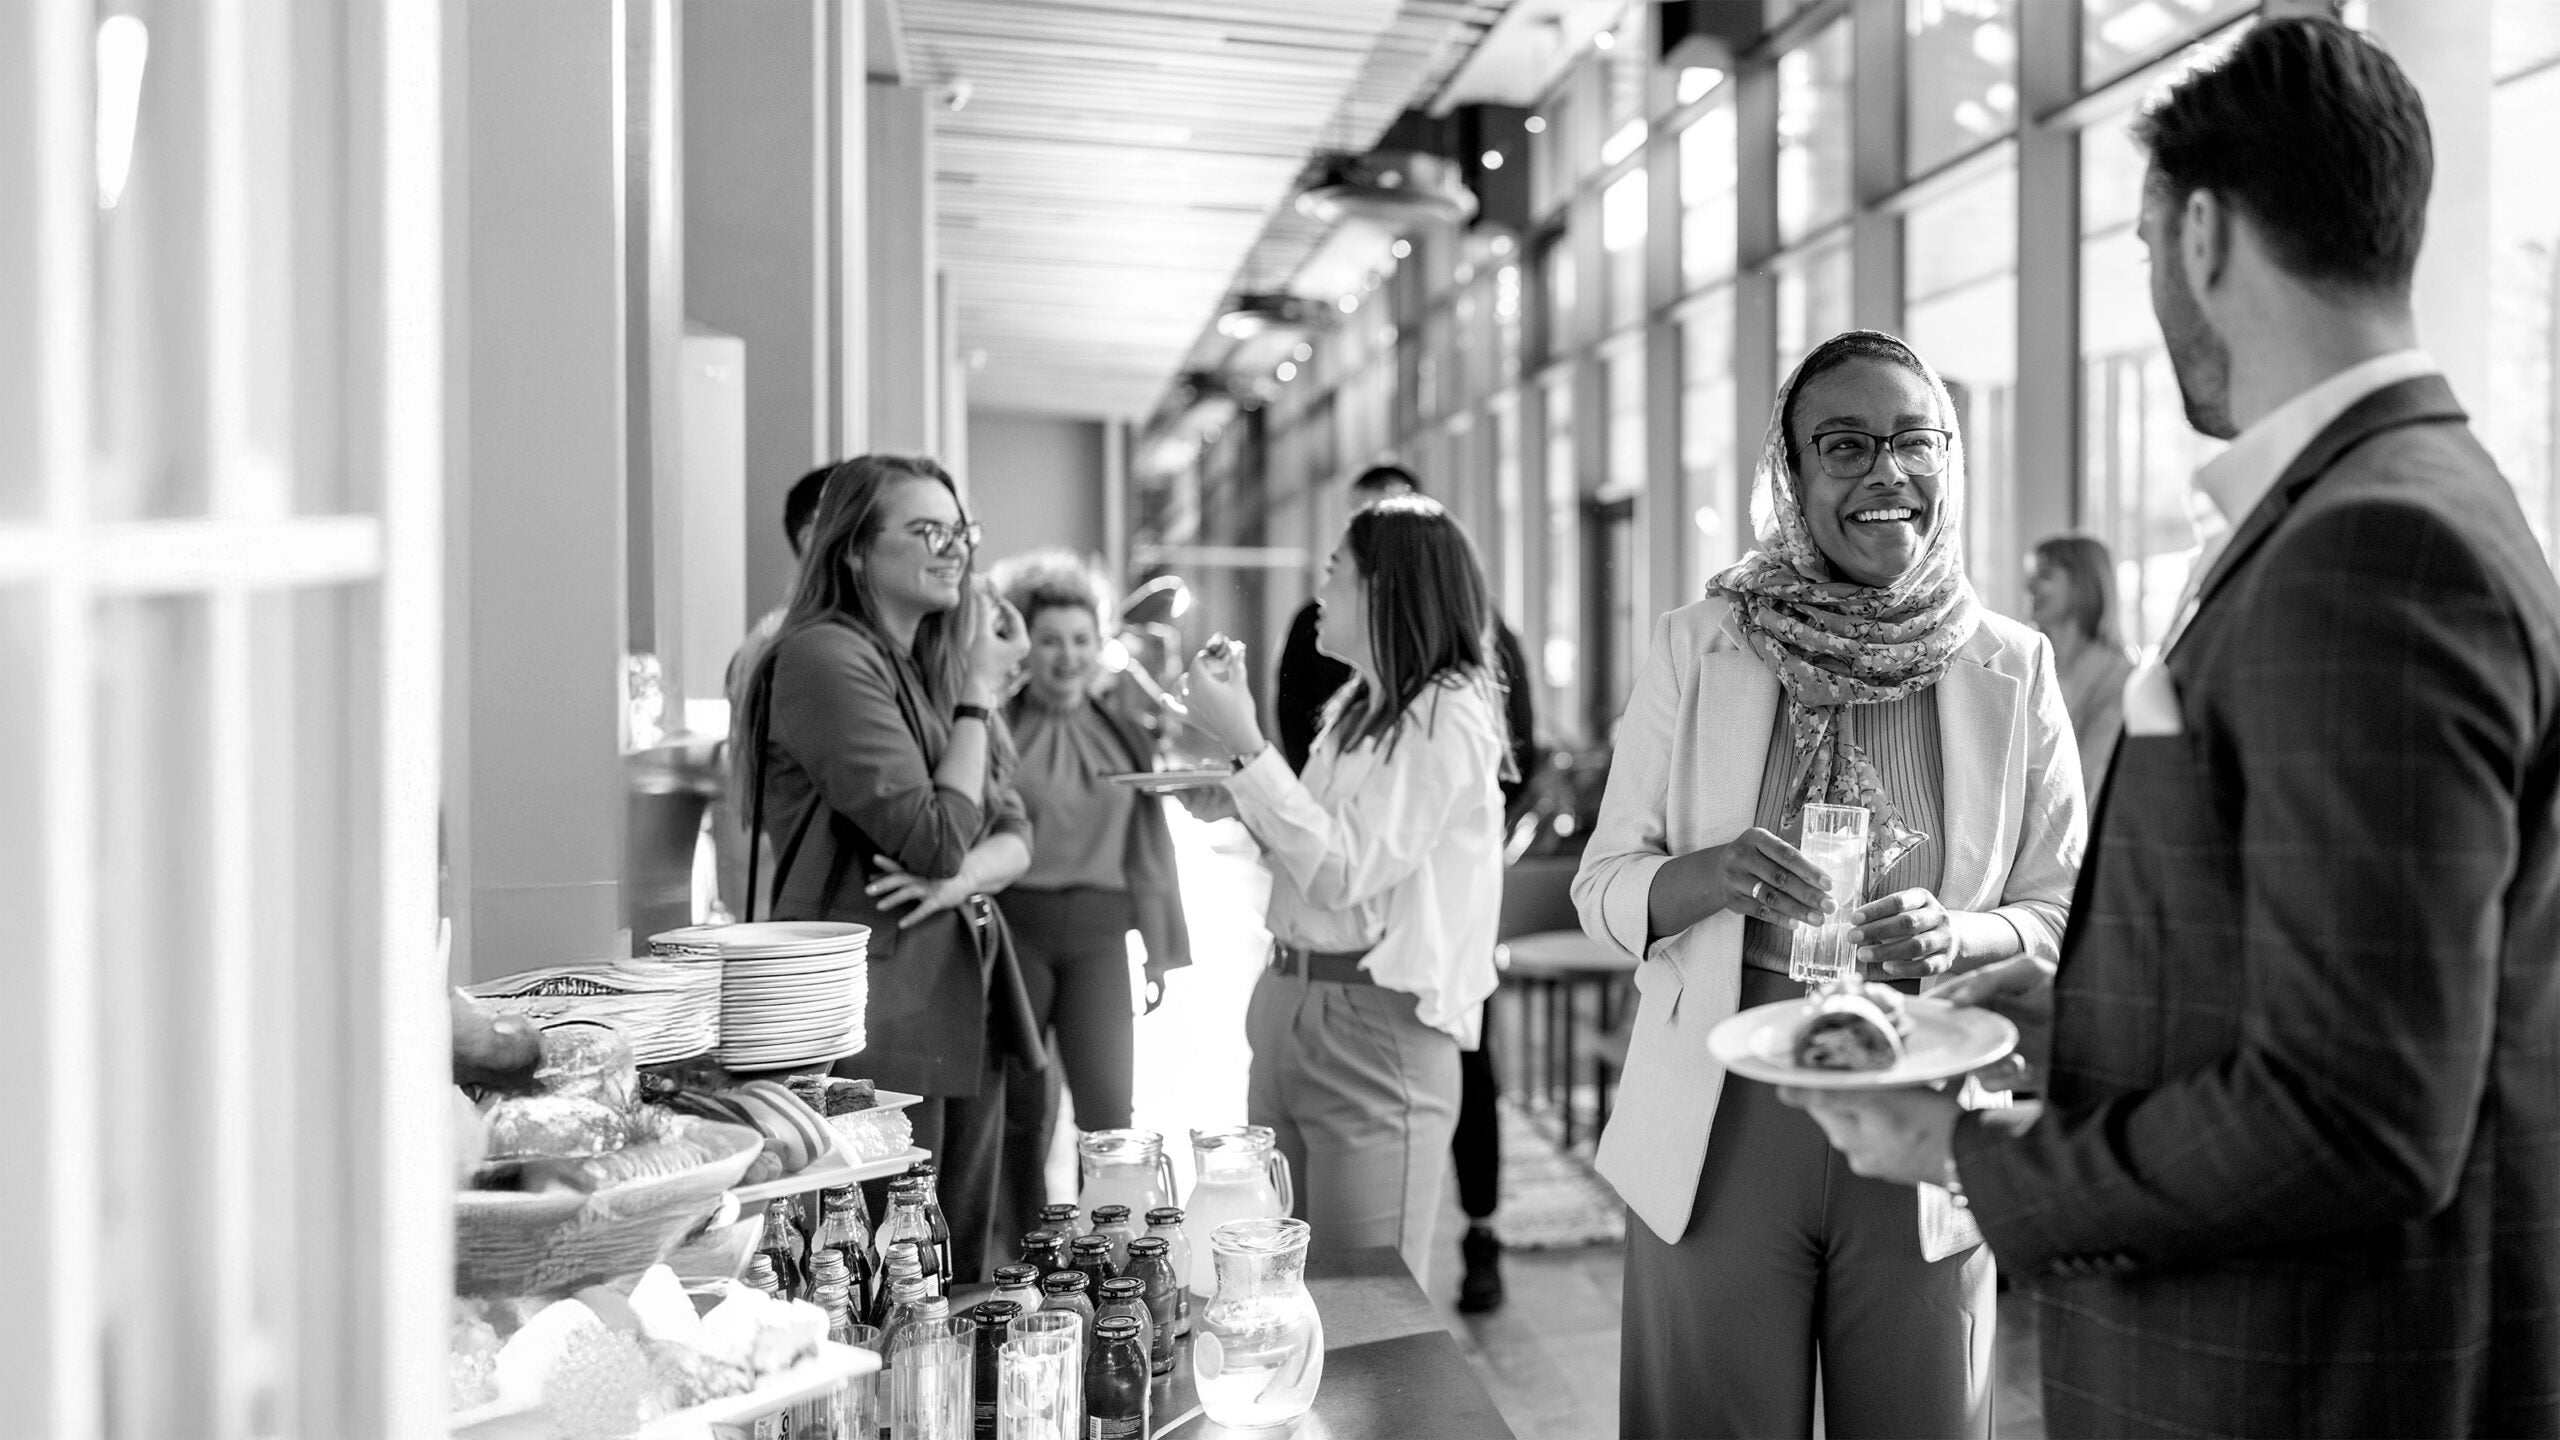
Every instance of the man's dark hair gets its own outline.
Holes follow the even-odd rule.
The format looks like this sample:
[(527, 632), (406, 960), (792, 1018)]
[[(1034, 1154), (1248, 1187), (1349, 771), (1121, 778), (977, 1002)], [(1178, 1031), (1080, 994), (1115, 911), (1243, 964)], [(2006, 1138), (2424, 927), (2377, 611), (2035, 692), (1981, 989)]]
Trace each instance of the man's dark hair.
[(812, 470), (795, 482), (787, 494), (783, 510), (783, 530), (796, 556), (799, 552), (801, 536), (814, 520), (822, 498), (827, 478), (838, 467), (831, 465)]
[(1356, 492), (1373, 492), (1401, 485), (1416, 494), (1423, 494), (1423, 488), (1412, 472), (1397, 464), (1379, 464), (1367, 468), (1353, 479), (1350, 487)]
[(2402, 70), (2382, 48), (2333, 20), (2293, 18), (2257, 24), (2226, 56), (2182, 79), (2137, 121), (2132, 136), (2149, 154), (2156, 184), (2174, 207), (2195, 190), (2206, 189), (2253, 221), (2283, 269), (2302, 281), (2346, 292), (2405, 295), (2422, 244), (2432, 172), (2431, 136), (2422, 100)]

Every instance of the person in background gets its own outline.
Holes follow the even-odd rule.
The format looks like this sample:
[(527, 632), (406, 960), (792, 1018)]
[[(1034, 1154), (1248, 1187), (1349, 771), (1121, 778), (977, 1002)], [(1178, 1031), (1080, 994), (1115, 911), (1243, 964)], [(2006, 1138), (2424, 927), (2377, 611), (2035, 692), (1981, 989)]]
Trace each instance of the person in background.
[[(1501, 1307), (1505, 1293), (1500, 1266), (1501, 1244), (1491, 1222), (1498, 1211), (1501, 1164), (1498, 1081), (1488, 1025), (1481, 1027), (1477, 1046), (1461, 1052), (1462, 1095), (1453, 1152), (1461, 1209), (1471, 1222), (1460, 1243), (1464, 1269), (1457, 1301), (1461, 1313), (1486, 1313)], [(1303, 772), (1326, 706), (1352, 677), (1351, 668), (1323, 653), (1317, 645), (1318, 600), (1311, 598), (1293, 617), (1275, 678), (1274, 714), (1283, 753), (1293, 770)], [(1505, 833), (1518, 819), (1544, 754), (1538, 744), (1525, 658), (1517, 636), (1496, 610), (1492, 614), (1495, 673), (1503, 697), (1513, 765), (1503, 782)], [(1386, 499), (1422, 493), (1418, 479), (1400, 465), (1377, 465), (1361, 472), (1350, 484), (1354, 514)]]
[(1297, 1178), (1298, 1211), (1331, 1246), (1396, 1245), (1414, 1275), (1425, 1273), (1460, 1097), (1460, 1052), (1474, 1045), (1496, 976), (1493, 949), (1502, 880), (1502, 776), (1508, 743), (1490, 660), (1490, 601), (1472, 543), (1440, 505), (1417, 495), (1385, 500), (1353, 516), (1319, 590), (1319, 642), (1355, 675), (1331, 704), (1301, 780), (1261, 735), (1241, 651), (1217, 641), (1193, 661), (1186, 682), (1190, 723), (1237, 756), (1238, 770), (1219, 788), (1183, 794), (1201, 818), (1239, 817), (1263, 848), (1273, 876), (1266, 918), (1276, 952), (1248, 1004), (1249, 1121), (1271, 1126)]
[(742, 708), (762, 832), (774, 847), (773, 918), (852, 922), (869, 926), (867, 1048), (837, 1070), (924, 1098), (909, 1109), (917, 1143), (934, 1153), (959, 1282), (977, 1280), (984, 1266), (998, 1181), (1006, 1058), (1042, 1054), (1018, 965), (986, 894), (1003, 889), (1031, 863), (1031, 824), (1009, 777), (1009, 749), (995, 711), (1028, 647), (1020, 617), (972, 575), (978, 527), (965, 515), (954, 480), (931, 459), (869, 454), (833, 468), (780, 634), (744, 685)]
[(1099, 575), (1071, 554), (1054, 550), (1007, 561), (993, 575), (997, 589), (1024, 618), (1030, 645), (1023, 684), (1005, 708), (1019, 754), (1014, 780), (1034, 829), (1031, 867), (998, 898), (1015, 938), (1035, 1021), (1051, 1032), (1059, 1065), (1047, 1075), (1016, 1073), (1008, 1077), (1003, 1198), (998, 1235), (1029, 1231), (1046, 1199), (1044, 1172), (1057, 1112), (1056, 1075), (1062, 1069), (1080, 1131), (1130, 1127), (1134, 1039), (1126, 936), (1135, 929), (1144, 945), (1145, 1008), (1151, 1013), (1161, 1001), (1166, 973), (1191, 961), (1171, 835), (1160, 798), (1105, 781), (1108, 775), (1153, 769), (1165, 718), (1157, 703), (1122, 672), (1104, 667), (1106, 592)]
[(2137, 234), (2149, 253), (2151, 298), (2191, 425), (2231, 444), (2194, 477), (2229, 527), (2208, 542), (2163, 648), (2125, 687), (2125, 726), (2052, 995), (2052, 1072), (2042, 1116), (2016, 1134), (1923, 1089), (1804, 1101), (1861, 1174), (1960, 1187), (2005, 1270), (2034, 1283), (2047, 1418), (2054, 1435), (2560, 1435), (2560, 795), (2560, 590), (2515, 498), (2417, 339), (2412, 286), (2429, 212), (2433, 143), (2421, 93), (2381, 45), (2324, 18), (2265, 20), (2146, 109), (2132, 132), (2149, 157)]
[(1618, 1096), (1595, 1161), (1632, 1210), (1625, 1275), (1620, 1421), (1626, 1437), (1807, 1436), (1815, 1418), (1817, 1376), (1826, 1433), (1835, 1437), (1990, 1436), (1994, 1261), (1950, 1197), (1852, 1176), (1812, 1123), (1766, 1084), (1726, 1072), (1709, 1051), (1708, 1032), (1743, 1008), (1803, 999), (1789, 972), (1794, 929), (1826, 912), (1828, 884), (1799, 847), (1807, 803), (1858, 805), (1870, 812), (1866, 902), (1846, 915), (1863, 972), (1908, 992), (1920, 978), (2058, 950), (2084, 841), (2083, 790), (2048, 643), (2031, 629), (1980, 608), (1963, 568), (1964, 454), (1952, 400), (1923, 360), (1893, 336), (1854, 330), (1818, 344), (1780, 390), (1754, 481), (1759, 548), (1710, 581), (1708, 598), (1661, 617), (1621, 725), (1604, 799), (1572, 892), (1586, 932), (1636, 962), (1639, 1003)]
[[(724, 673), (724, 693), (730, 704), (731, 723), (727, 745), (726, 784), (707, 812), (717, 859), (717, 889), (721, 904), (713, 919), (727, 920), (768, 898), (747, 896), (745, 890), (750, 863), (746, 840), (746, 806), (740, 797), (747, 795), (749, 778), (742, 764), (747, 748), (736, 722), (741, 712), (742, 683), (762, 661), (781, 628), (789, 602), (767, 611), (752, 627), (730, 659)], [(796, 570), (807, 548), (827, 476), (837, 467), (831, 465), (812, 470), (795, 482), (786, 493), (781, 522)], [(770, 854), (761, 857), (769, 868)]]
[(2048, 537), (2034, 545), (2027, 585), (2031, 621), (2052, 645), (2064, 703), (2072, 719), (2079, 752), (2085, 794), (2094, 802), (2122, 729), (2122, 688), (2134, 669), (2133, 656), (2122, 639), (2112, 559), (2103, 543), (2093, 536), (2074, 534)]

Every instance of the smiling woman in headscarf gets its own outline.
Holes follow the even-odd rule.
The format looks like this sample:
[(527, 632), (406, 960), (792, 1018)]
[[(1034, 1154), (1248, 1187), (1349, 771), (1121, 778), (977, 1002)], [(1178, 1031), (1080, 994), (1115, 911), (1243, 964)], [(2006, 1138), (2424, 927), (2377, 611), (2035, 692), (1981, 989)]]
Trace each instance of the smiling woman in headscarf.
[(1599, 1166), (1633, 1211), (1624, 1296), (1621, 1409), (1624, 1436), (1809, 1435), (1818, 1362), (1831, 1437), (1990, 1434), (1992, 1259), (1949, 1194), (1854, 1177), (1811, 1120), (1764, 1085), (1724, 1073), (1706, 1051), (1707, 1031), (1739, 1009), (1803, 995), (1786, 974), (1793, 931), (1828, 905), (1821, 875), (1798, 847), (1807, 802), (1859, 805), (1871, 811), (1867, 903), (1848, 913), (1864, 973), (1907, 990), (1923, 978), (2016, 958), (2050, 967), (2058, 951), (2086, 826), (2076, 751), (2045, 638), (1978, 605), (1963, 568), (1964, 454), (1953, 403), (1932, 369), (1897, 338), (1861, 330), (1824, 341), (1782, 387), (1754, 483), (1755, 551), (1711, 581), (1706, 599), (1661, 617), (1620, 729), (1604, 803), (1573, 890), (1585, 930), (1636, 959), (1640, 1006)]

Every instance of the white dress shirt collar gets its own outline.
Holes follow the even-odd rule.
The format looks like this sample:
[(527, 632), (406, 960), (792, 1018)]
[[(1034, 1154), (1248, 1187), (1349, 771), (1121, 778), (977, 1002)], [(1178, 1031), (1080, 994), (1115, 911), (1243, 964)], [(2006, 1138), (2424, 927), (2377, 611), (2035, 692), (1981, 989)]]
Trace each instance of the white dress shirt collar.
[(2358, 402), (2386, 386), (2438, 371), (2425, 350), (2409, 348), (2376, 356), (2346, 368), (2291, 397), (2246, 428), (2225, 450), (2196, 471), (2195, 484), (2211, 499), (2228, 529), (2237, 528), (2299, 455), (2325, 429)]

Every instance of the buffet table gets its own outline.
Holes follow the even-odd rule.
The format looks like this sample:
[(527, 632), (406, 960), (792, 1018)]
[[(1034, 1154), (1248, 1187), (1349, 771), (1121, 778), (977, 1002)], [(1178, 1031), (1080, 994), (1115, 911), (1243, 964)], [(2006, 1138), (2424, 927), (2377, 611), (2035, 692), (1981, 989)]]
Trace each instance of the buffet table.
[[(1325, 1325), (1325, 1370), (1312, 1413), (1295, 1429), (1293, 1440), (1507, 1440), (1513, 1434), (1427, 1298), (1392, 1247), (1328, 1251), (1320, 1245), (1309, 1255), (1307, 1286)], [(1187, 1341), (1171, 1376), (1157, 1383), (1155, 1435), (1162, 1440), (1215, 1440), (1243, 1434), (1217, 1425), (1198, 1414)]]

